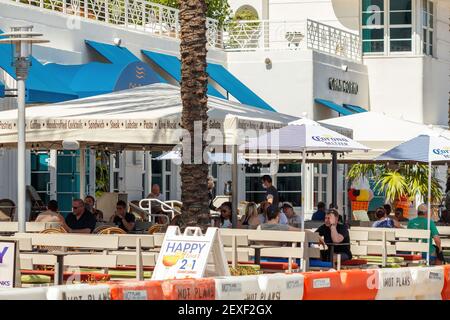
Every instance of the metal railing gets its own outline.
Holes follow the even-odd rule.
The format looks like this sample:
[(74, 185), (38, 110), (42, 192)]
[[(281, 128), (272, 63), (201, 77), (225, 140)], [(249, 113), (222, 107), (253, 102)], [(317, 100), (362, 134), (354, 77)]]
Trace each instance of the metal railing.
[[(174, 38), (179, 38), (180, 34), (179, 14), (179, 10), (166, 6), (154, 3), (147, 0), (10, 0), (12, 1), (54, 11), (73, 16), (102, 22), (125, 28), (148, 32), (156, 35)], [(221, 33), (218, 20), (207, 18), (207, 41), (210, 46), (222, 48)]]
[[(175, 216), (182, 213), (174, 207), (174, 204), (180, 204), (180, 202), (175, 200), (171, 201), (163, 202), (158, 199), (154, 198), (141, 199), (139, 203), (139, 208), (147, 213), (149, 217), (149, 221), (155, 222), (157, 217), (161, 217), (168, 220), (167, 225)], [(161, 209), (165, 214), (158, 214), (152, 213), (152, 203), (156, 203)], [(167, 216), (170, 215), (170, 217)]]
[(231, 22), (224, 27), (223, 38), (224, 48), (228, 51), (245, 51), (268, 50), (301, 50), (310, 49), (351, 60), (360, 62), (362, 55), (361, 44), (359, 35), (322, 23), (308, 19), (305, 21), (277, 21), (267, 20), (239, 21)]

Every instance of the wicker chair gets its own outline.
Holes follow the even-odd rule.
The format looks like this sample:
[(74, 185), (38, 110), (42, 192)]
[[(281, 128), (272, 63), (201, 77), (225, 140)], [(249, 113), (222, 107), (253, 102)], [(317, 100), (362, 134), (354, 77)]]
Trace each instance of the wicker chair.
[(161, 232), (165, 226), (166, 225), (160, 224), (156, 224), (152, 226), (148, 229), (148, 233), (152, 235), (152, 234)]
[(0, 202), (0, 221), (13, 221), (16, 206), (14, 202), (12, 200), (8, 199), (1, 199)]
[(93, 230), (93, 232), (91, 233), (96, 234), (101, 234), (101, 231), (105, 229), (111, 228), (111, 226), (109, 225), (102, 225), (97, 227)]
[[(67, 232), (64, 228), (60, 227), (58, 228), (49, 228), (44, 230), (39, 233), (43, 234), (58, 234), (67, 233)], [(39, 245), (38, 250), (45, 250), (49, 252), (60, 251), (64, 251), (65, 249), (64, 247), (56, 246), (40, 246)], [(70, 250), (69, 248), (66, 249)]]
[(116, 227), (108, 227), (103, 229), (98, 232), (99, 235), (108, 234), (127, 234), (123, 229)]

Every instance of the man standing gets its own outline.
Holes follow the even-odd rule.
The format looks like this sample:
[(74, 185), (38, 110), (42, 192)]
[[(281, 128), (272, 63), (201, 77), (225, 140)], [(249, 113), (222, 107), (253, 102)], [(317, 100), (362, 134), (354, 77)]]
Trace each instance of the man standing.
[(266, 201), (274, 208), (278, 208), (279, 204), (279, 198), (277, 189), (272, 185), (272, 178), (268, 175), (264, 175), (261, 179), (263, 188), (266, 189)]
[[(338, 223), (339, 215), (338, 211), (334, 209), (330, 209), (325, 216), (325, 223), (316, 230), (318, 234), (324, 238), (321, 241), (322, 245), (326, 245), (329, 247), (333, 246), (334, 254), (341, 254), (341, 261), (344, 261), (352, 259), (352, 254), (350, 250), (350, 239), (348, 230), (346, 226), (342, 224)], [(322, 260), (330, 261), (330, 253), (328, 248), (322, 255)]]
[[(430, 220), (430, 232), (429, 247), (430, 263), (438, 265), (442, 264), (442, 261), (438, 257), (442, 252), (441, 241), (439, 235), (439, 233), (433, 220)], [(409, 221), (407, 227), (409, 229), (417, 229), (428, 230), (428, 222), (427, 217), (428, 209), (426, 204), (420, 204), (417, 210), (417, 217)], [(433, 244), (433, 239), (436, 245), (435, 247)], [(423, 259), (427, 255), (423, 254)]]
[(135, 224), (135, 216), (131, 213), (127, 212), (127, 205), (124, 200), (119, 200), (116, 205), (116, 212), (113, 221), (118, 227), (127, 232), (134, 230)]
[(92, 213), (86, 209), (85, 205), (83, 200), (79, 199), (74, 199), (72, 207), (73, 213), (69, 214), (65, 219), (61, 219), (60, 223), (65, 230), (70, 233), (91, 233), (95, 229), (96, 223), (96, 219)]

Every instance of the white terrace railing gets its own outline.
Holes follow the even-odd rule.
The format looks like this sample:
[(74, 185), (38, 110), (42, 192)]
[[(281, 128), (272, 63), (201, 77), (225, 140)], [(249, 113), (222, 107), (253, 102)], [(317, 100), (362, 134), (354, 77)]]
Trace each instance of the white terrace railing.
[[(222, 29), (217, 20), (207, 18), (207, 39), (210, 46), (221, 48), (227, 51), (286, 50), (302, 50), (311, 49), (357, 62), (361, 61), (362, 54), (360, 36), (313, 20), (299, 21), (278, 21), (268, 20), (246, 21), (234, 21), (227, 23)], [(179, 10), (154, 3), (148, 0), (9, 0), (15, 2), (63, 13), (72, 16), (95, 20), (99, 22), (106, 23), (125, 28), (148, 32), (156, 35), (174, 38), (180, 38)]]
[[(126, 28), (153, 33), (157, 35), (175, 38), (179, 38), (180, 31), (179, 16), (179, 10), (169, 7), (157, 4), (147, 0), (12, 0), (12, 1), (54, 11), (73, 16), (90, 19)], [(222, 48), (221, 33), (218, 21), (214, 19), (207, 18), (207, 39), (210, 46)]]
[(332, 55), (359, 62), (362, 54), (360, 38), (358, 35), (318, 22), (309, 19), (305, 21), (280, 21), (266, 20), (244, 21), (236, 21), (229, 24), (224, 28), (223, 37), (224, 48), (228, 51), (282, 50), (299, 50), (312, 49)]

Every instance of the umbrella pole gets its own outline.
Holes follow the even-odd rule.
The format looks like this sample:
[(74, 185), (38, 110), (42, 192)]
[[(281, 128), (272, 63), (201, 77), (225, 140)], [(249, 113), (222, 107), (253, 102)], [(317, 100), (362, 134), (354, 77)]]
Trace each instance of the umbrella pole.
[[(430, 160), (428, 163), (428, 170), (429, 168), (428, 175), (428, 204), (428, 208), (427, 226), (427, 230), (430, 230), (431, 220), (431, 179), (432, 175), (431, 170), (432, 172), (432, 165)], [(431, 264), (430, 263), (430, 253), (428, 249), (427, 258), (427, 265)], [(429, 240), (426, 242), (431, 241), (433, 240)]]
[(306, 176), (306, 149), (303, 149), (302, 156), (301, 178), (301, 224), (301, 228), (302, 232), (304, 230), (305, 214), (305, 196)]

